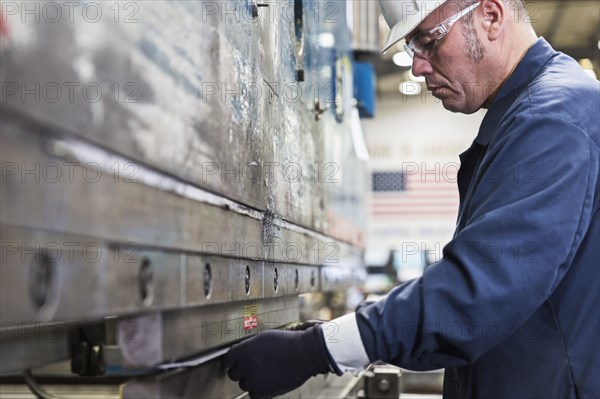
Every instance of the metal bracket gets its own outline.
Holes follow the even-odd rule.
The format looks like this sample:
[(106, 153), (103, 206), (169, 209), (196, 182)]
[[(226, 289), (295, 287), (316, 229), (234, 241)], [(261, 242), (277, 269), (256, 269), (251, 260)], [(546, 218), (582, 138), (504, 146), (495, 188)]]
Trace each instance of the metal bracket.
[(105, 374), (104, 344), (105, 340), (105, 329), (103, 324), (96, 324), (78, 327), (74, 334), (74, 338), (71, 347), (71, 371), (80, 376), (97, 376)]

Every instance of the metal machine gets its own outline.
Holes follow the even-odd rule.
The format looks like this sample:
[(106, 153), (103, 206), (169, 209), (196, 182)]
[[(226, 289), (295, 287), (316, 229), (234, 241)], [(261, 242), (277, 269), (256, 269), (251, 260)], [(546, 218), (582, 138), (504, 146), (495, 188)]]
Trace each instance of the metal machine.
[[(346, 2), (305, 0), (265, 1), (4, 1), (0, 10), (1, 156), (0, 373), (5, 380), (25, 373), (26, 379), (59, 378), (62, 384), (116, 382), (123, 398), (180, 397), (232, 398), (242, 393), (226, 376), (220, 357), (229, 345), (261, 330), (299, 320), (300, 294), (339, 291), (355, 283), (363, 268), (362, 257), (366, 171), (351, 120), (357, 112), (353, 105), (350, 34), (346, 20)], [(193, 358), (195, 368), (178, 364)]]

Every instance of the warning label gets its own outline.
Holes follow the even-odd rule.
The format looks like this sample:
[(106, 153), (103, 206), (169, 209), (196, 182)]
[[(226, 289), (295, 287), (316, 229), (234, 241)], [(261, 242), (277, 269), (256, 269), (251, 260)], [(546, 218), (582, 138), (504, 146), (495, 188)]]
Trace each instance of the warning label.
[(257, 328), (258, 326), (257, 315), (257, 306), (258, 305), (255, 304), (251, 305), (245, 305), (244, 308), (244, 320), (243, 318), (244, 324), (244, 330), (248, 330), (250, 329)]

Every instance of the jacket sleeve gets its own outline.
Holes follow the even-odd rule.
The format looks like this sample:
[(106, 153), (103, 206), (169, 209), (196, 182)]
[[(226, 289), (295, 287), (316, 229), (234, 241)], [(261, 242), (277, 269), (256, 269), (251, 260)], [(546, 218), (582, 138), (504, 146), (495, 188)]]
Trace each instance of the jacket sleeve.
[[(444, 248), (442, 259), (427, 269), (422, 277), (394, 288), (384, 300), (362, 307), (345, 319), (327, 341), (328, 348), (334, 359), (346, 370), (359, 369), (369, 362), (381, 360), (409, 369), (424, 370), (461, 365), (470, 363), (514, 333), (549, 297), (567, 271), (576, 251), (590, 223), (599, 165), (597, 156), (592, 156), (590, 151), (598, 151), (587, 135), (577, 127), (557, 119), (529, 115), (515, 118), (506, 129), (507, 133), (489, 148), (480, 171), (475, 173), (472, 194), (468, 196), (462, 218), (467, 218), (465, 225)], [(341, 349), (345, 342), (354, 342), (359, 333), (367, 358), (356, 355), (357, 349), (350, 356)]]

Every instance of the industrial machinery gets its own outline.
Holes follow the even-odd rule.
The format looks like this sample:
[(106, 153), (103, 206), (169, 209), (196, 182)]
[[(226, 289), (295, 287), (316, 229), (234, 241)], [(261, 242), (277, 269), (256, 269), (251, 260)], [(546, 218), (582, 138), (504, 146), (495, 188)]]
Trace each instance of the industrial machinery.
[[(63, 384), (114, 382), (124, 398), (234, 398), (242, 392), (228, 379), (220, 357), (231, 344), (257, 332), (299, 320), (301, 294), (343, 291), (363, 273), (362, 253), (367, 175), (352, 87), (352, 47), (345, 1), (288, 0), (166, 1), (2, 1), (0, 10), (1, 154), (0, 374), (3, 382), (17, 383), (21, 377), (35, 389), (40, 381), (58, 380)], [(0, 395), (11, 396), (2, 384)], [(73, 384), (64, 397), (77, 391)]]

